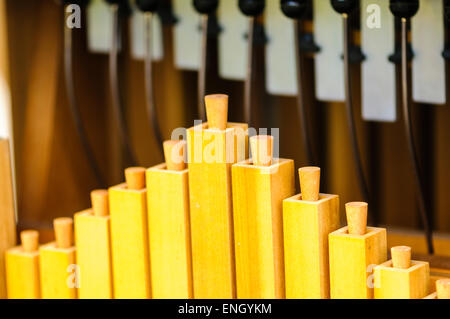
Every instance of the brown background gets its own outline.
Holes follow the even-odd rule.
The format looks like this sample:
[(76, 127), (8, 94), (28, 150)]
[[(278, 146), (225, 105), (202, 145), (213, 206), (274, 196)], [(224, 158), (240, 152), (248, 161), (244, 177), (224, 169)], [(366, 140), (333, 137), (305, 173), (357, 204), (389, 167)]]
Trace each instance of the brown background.
[[(70, 215), (89, 206), (89, 192), (98, 187), (85, 158), (70, 116), (65, 90), (62, 55), (63, 35), (63, 8), (53, 0), (7, 0), (8, 34), (16, 159), (19, 220), (19, 228), (37, 228), (50, 235), (52, 218)], [(362, 122), (360, 114), (360, 102), (359, 66), (353, 66), (353, 87), (360, 146), (365, 160), (364, 166), (375, 202), (371, 203), (371, 217), (377, 217), (380, 224), (408, 228), (420, 228), (412, 176), (409, 165), (401, 115), (395, 124)], [(85, 28), (74, 32), (74, 45), (76, 93), (92, 145), (109, 186), (123, 181), (123, 161), (112, 115), (108, 82), (108, 55), (88, 53), (86, 46)], [(347, 132), (344, 104), (338, 103), (320, 103), (313, 99), (313, 59), (307, 58), (305, 72), (308, 106), (314, 127), (314, 146), (320, 155), (323, 181), (322, 191), (341, 195), (341, 210), (346, 201), (361, 200), (354, 171)], [(434, 229), (441, 232), (450, 232), (450, 170), (448, 166), (450, 162), (450, 107), (414, 104), (413, 109), (417, 142), (426, 178), (427, 194), (431, 199)], [(169, 138), (171, 130), (179, 126), (188, 127), (192, 125), (196, 110), (197, 73), (176, 70), (173, 63), (171, 26), (165, 26), (164, 31), (165, 58), (162, 62), (154, 64), (155, 72), (156, 101), (164, 138)], [(124, 97), (130, 136), (140, 164), (147, 167), (162, 162), (146, 118), (144, 98), (143, 63), (130, 58), (128, 43), (128, 24), (123, 25), (126, 46), (120, 58), (122, 91)], [(259, 46), (256, 53), (257, 72), (253, 108), (256, 127), (280, 127), (282, 157), (295, 159), (297, 168), (305, 164), (297, 120), (295, 98), (286, 98), (266, 95), (264, 88), (264, 48)], [(210, 66), (208, 77), (207, 93), (226, 93), (230, 95), (230, 121), (242, 121), (243, 83), (223, 80), (217, 76), (217, 47), (214, 41), (210, 47)]]

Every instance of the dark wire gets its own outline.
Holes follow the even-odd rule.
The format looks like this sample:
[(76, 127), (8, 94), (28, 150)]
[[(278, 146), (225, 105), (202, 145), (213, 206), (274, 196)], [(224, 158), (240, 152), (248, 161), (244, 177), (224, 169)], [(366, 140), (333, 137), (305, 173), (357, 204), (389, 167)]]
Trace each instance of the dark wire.
[(147, 112), (149, 123), (153, 128), (154, 135), (160, 151), (161, 156), (163, 156), (163, 140), (159, 124), (158, 122), (157, 113), (154, 95), (153, 79), (152, 58), (152, 25), (153, 13), (149, 12), (144, 13), (145, 25), (145, 45), (146, 49), (145, 62), (145, 86), (146, 98)]
[(202, 121), (206, 121), (204, 101), (206, 84), (206, 78), (207, 58), (208, 36), (208, 30), (209, 14), (201, 14), (201, 27), (202, 31), (201, 40), (201, 62), (199, 71), (198, 76), (198, 115)]
[[(103, 187), (106, 185), (99, 167), (96, 161), (94, 153), (89, 143), (85, 129), (82, 120), (75, 93), (73, 70), (73, 59), (72, 48), (73, 46), (72, 29), (64, 23), (64, 57), (65, 79), (66, 88), (70, 112), (77, 132), (78, 137), (84, 150), (85, 155), (91, 169), (97, 181), (99, 187)], [(69, 13), (65, 13), (66, 19)]]
[(296, 54), (296, 64), (297, 86), (297, 113), (298, 113), (301, 130), (302, 139), (307, 159), (308, 165), (312, 165), (316, 164), (310, 136), (309, 132), (309, 128), (307, 118), (304, 101), (303, 90), (303, 79), (302, 75), (303, 65), (303, 58), (301, 52), (300, 43), (301, 27), (301, 23), (299, 19), (294, 19), (295, 48)]
[(348, 125), (349, 134), (357, 178), (364, 201), (370, 204), (370, 195), (364, 174), (359, 149), (355, 124), (351, 88), (351, 81), (349, 57), (349, 23), (347, 13), (342, 13), (343, 21), (344, 43), (344, 70), (346, 105), (346, 114)]
[(123, 147), (129, 159), (131, 165), (136, 165), (136, 159), (132, 150), (129, 137), (127, 132), (127, 128), (120, 99), (118, 75), (118, 45), (120, 33), (119, 22), (119, 10), (117, 4), (111, 5), (113, 22), (112, 39), (111, 48), (109, 56), (109, 70), (110, 86), (112, 101), (113, 111), (117, 122), (119, 137)]
[(244, 120), (251, 128), (251, 124), (252, 118), (251, 119), (252, 102), (252, 94), (253, 72), (253, 65), (254, 61), (253, 57), (254, 53), (254, 35), (255, 17), (251, 15), (248, 19), (248, 42), (247, 69), (245, 82), (244, 85)]
[(433, 239), (432, 229), (431, 228), (427, 211), (423, 181), (418, 159), (417, 152), (414, 144), (414, 140), (410, 110), (408, 96), (408, 72), (407, 49), (407, 19), (402, 17), (401, 22), (402, 29), (401, 32), (402, 58), (401, 70), (402, 82), (402, 106), (404, 121), (404, 126), (408, 149), (414, 177), (414, 183), (416, 190), (419, 203), (419, 210), (425, 233), (427, 244), (429, 254), (434, 254)]

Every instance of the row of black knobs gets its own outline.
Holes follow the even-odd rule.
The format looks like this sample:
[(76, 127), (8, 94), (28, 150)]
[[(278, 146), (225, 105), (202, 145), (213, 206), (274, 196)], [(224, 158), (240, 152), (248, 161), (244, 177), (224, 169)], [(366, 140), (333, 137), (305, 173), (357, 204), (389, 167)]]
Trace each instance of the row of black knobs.
[[(394, 16), (401, 18), (410, 18), (416, 14), (419, 8), (419, 0), (390, 0), (390, 9)], [(331, 3), (333, 7), (337, 12), (342, 14), (345, 13), (349, 14), (357, 7), (359, 0), (332, 0)], [(292, 2), (298, 2), (297, 0)], [(291, 2), (290, 0), (286, 2)], [(303, 0), (299, 2), (304, 2)]]
[[(410, 18), (416, 14), (419, 8), (419, 0), (390, 0), (390, 9), (395, 16), (401, 18)], [(308, 0), (281, 0), (281, 9), (286, 16), (295, 19), (300, 19), (307, 10)], [(250, 16), (257, 16), (263, 12), (265, 5), (265, 0), (239, 0), (239, 7), (243, 14)], [(331, 0), (332, 7), (339, 13), (351, 13), (357, 7), (359, 0)], [(219, 0), (194, 0), (194, 5), (197, 11), (202, 14), (210, 14), (216, 11), (218, 6)], [(157, 11), (160, 0), (136, 0), (136, 4), (139, 9), (145, 12), (155, 12)], [(64, 4), (77, 4), (82, 5), (86, 4), (89, 0), (64, 0)], [(450, 21), (450, 0), (444, 3), (446, 19)], [(106, 0), (108, 3), (121, 5), (125, 4), (128, 0)]]
[[(390, 0), (390, 9), (394, 16), (401, 18), (410, 18), (416, 14), (419, 8), (419, 0)], [(359, 0), (332, 0), (331, 3), (333, 7), (337, 12), (342, 14), (345, 13), (349, 14), (357, 7)]]
[[(390, 0), (390, 9), (395, 16), (401, 18), (409, 18), (415, 15), (419, 8), (419, 0)], [(306, 11), (308, 0), (281, 0), (281, 9), (286, 16), (295, 19), (300, 19)], [(244, 14), (248, 16), (257, 16), (263, 12), (265, 5), (265, 0), (239, 0), (239, 7)], [(359, 0), (331, 0), (331, 3), (334, 9), (339, 13), (350, 13), (357, 7)], [(215, 11), (218, 6), (218, 0), (194, 0), (194, 5), (197, 11), (203, 14), (209, 14)], [(157, 0), (143, 0), (137, 2), (157, 3)]]

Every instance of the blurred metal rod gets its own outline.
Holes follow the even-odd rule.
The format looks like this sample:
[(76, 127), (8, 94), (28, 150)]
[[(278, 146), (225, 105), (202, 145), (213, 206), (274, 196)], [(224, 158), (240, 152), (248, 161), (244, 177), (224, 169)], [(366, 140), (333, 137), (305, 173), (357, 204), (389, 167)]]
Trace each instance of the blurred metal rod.
[(111, 49), (109, 56), (109, 68), (110, 90), (112, 101), (113, 110), (117, 125), (119, 137), (121, 143), (127, 156), (131, 166), (136, 165), (136, 158), (132, 150), (129, 137), (127, 131), (127, 127), (120, 96), (120, 91), (118, 76), (118, 47), (120, 36), (119, 11), (119, 7), (116, 3), (111, 5), (113, 26), (112, 33)]
[(295, 48), (296, 60), (296, 65), (297, 87), (297, 109), (301, 130), (302, 140), (308, 164), (309, 165), (317, 165), (316, 162), (312, 146), (312, 144), (307, 117), (304, 100), (304, 96), (303, 77), (303, 57), (301, 52), (300, 43), (300, 37), (302, 32), (301, 21), (297, 19), (293, 19), (294, 27)]
[(424, 186), (417, 153), (414, 142), (414, 139), (410, 109), (408, 86), (408, 71), (407, 48), (407, 18), (401, 18), (401, 44), (402, 54), (401, 73), (402, 95), (402, 106), (404, 121), (404, 126), (410, 160), (412, 167), (414, 178), (414, 187), (415, 185), (418, 200), (421, 219), (424, 227), (428, 250), (429, 254), (434, 254), (433, 236), (426, 205)]
[(145, 33), (144, 31), (145, 42), (145, 87), (146, 99), (147, 113), (149, 124), (153, 129), (154, 136), (158, 145), (161, 156), (163, 156), (163, 140), (158, 120), (154, 94), (153, 69), (152, 63), (153, 57), (152, 32), (152, 28), (153, 12), (145, 12), (144, 17)]
[(244, 86), (244, 122), (249, 124), (250, 127), (252, 119), (251, 117), (252, 105), (252, 92), (253, 76), (254, 78), (253, 72), (254, 58), (253, 60), (254, 52), (254, 39), (255, 17), (251, 15), (248, 19), (248, 30), (247, 43), (248, 47), (247, 60), (247, 65), (246, 76)]
[(209, 14), (201, 14), (201, 28), (202, 32), (201, 39), (201, 60), (200, 67), (198, 75), (198, 116), (202, 121), (206, 121), (204, 100), (206, 87), (207, 58), (208, 58), (207, 50), (208, 48), (208, 32)]
[(76, 99), (73, 69), (73, 38), (72, 29), (66, 23), (71, 13), (67, 12), (67, 6), (64, 7), (65, 12), (64, 27), (64, 67), (65, 83), (68, 100), (68, 104), (77, 134), (89, 165), (94, 175), (99, 187), (104, 187), (106, 184), (96, 160), (94, 152), (90, 145), (85, 128), (82, 121), (79, 107)]
[(356, 174), (360, 190), (362, 194), (364, 201), (370, 204), (371, 200), (366, 179), (364, 175), (358, 142), (355, 124), (353, 105), (352, 99), (350, 67), (349, 54), (350, 42), (349, 38), (350, 34), (348, 17), (348, 13), (343, 13), (342, 16), (343, 20), (344, 52), (343, 56), (344, 58), (344, 75), (345, 91), (346, 113), (348, 127), (351, 146), (355, 167)]

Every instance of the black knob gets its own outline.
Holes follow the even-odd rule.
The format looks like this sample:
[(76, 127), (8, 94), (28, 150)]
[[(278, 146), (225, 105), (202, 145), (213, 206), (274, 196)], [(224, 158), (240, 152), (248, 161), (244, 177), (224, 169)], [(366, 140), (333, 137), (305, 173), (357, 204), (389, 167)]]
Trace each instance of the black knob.
[(447, 22), (450, 22), (450, 2), (449, 0), (445, 0), (444, 3), (444, 15)]
[(294, 19), (299, 19), (303, 16), (307, 9), (307, 0), (281, 0), (280, 2), (280, 6), (283, 13), (288, 17)]
[(88, 0), (63, 0), (63, 4), (66, 5), (75, 4), (80, 6), (84, 6), (90, 1)]
[(260, 15), (263, 11), (265, 7), (265, 0), (239, 0), (239, 7), (242, 13), (247, 16), (256, 16)]
[[(199, 13), (204, 14), (210, 14), (217, 10), (218, 4), (218, 0), (193, 0), (193, 4), (195, 8)], [(231, 1), (229, 0), (224, 0), (227, 1)]]
[(158, 10), (159, 4), (159, 0), (136, 0), (136, 5), (139, 9), (140, 10), (144, 12), (155, 12)]
[(398, 17), (399, 18), (410, 18), (416, 14), (419, 8), (419, 0), (390, 0), (390, 9), (394, 16)]
[(131, 9), (129, 5), (128, 0), (104, 0), (111, 5), (117, 5), (118, 7), (119, 14), (123, 16), (127, 16), (131, 13)]
[(358, 1), (356, 0), (331, 0), (331, 4), (335, 11), (336, 11), (341, 14), (345, 13), (350, 14), (357, 6)]

